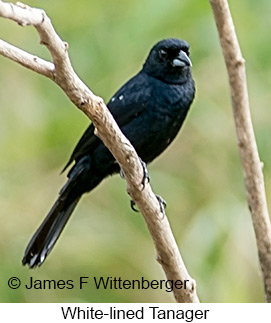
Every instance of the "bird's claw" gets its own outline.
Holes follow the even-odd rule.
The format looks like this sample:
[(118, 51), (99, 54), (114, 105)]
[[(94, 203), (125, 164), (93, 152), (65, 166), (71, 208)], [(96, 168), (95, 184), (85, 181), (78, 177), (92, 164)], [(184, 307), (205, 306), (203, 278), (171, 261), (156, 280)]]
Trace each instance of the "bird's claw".
[(160, 209), (160, 210), (164, 217), (166, 215), (165, 213), (165, 209), (167, 205), (166, 201), (160, 196), (158, 195), (156, 195), (156, 197), (159, 203)]
[(146, 182), (148, 183), (150, 182), (150, 178), (147, 167), (146, 163), (140, 158), (141, 166), (142, 164), (143, 173), (143, 177), (141, 183), (143, 187), (142, 190), (145, 188), (145, 184)]
[[(147, 182), (148, 184), (150, 181), (150, 177), (148, 172), (146, 163), (140, 158), (139, 157), (142, 166), (143, 172), (143, 177), (141, 183), (143, 187), (142, 186), (142, 191), (145, 187), (145, 183)], [(121, 168), (120, 171), (120, 176), (123, 180), (125, 178), (124, 174)]]
[[(165, 209), (167, 205), (166, 201), (160, 196), (159, 195), (155, 195), (159, 203), (160, 208), (160, 212), (165, 216)], [(138, 212), (140, 211), (135, 208), (136, 204), (136, 202), (134, 200), (130, 200), (130, 206), (133, 211)]]
[(124, 174), (121, 168), (120, 171), (120, 176), (123, 180), (125, 178)]
[(135, 212), (140, 212), (134, 207), (136, 206), (136, 202), (134, 200), (130, 200), (130, 205), (131, 209)]

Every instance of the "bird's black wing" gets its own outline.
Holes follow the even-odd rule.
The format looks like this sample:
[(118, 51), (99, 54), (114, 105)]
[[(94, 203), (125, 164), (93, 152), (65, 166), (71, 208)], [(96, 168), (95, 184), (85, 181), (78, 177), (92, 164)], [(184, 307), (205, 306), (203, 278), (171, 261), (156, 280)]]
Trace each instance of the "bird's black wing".
[[(148, 77), (144, 72), (140, 72), (121, 87), (111, 99), (107, 105), (107, 106), (118, 124), (120, 128), (121, 127), (127, 124), (132, 120), (142, 113), (146, 107), (146, 103), (147, 103), (151, 96)], [(64, 168), (63, 171), (75, 160), (76, 161), (85, 155), (90, 153), (97, 147), (100, 142), (100, 140), (94, 133), (95, 128), (93, 124), (90, 124), (76, 146), (68, 162)]]
[(93, 124), (90, 124), (90, 125), (86, 130), (80, 139), (73, 151), (70, 158), (65, 166), (62, 171), (63, 172), (67, 169), (72, 162), (79, 159), (89, 151), (93, 149), (97, 146), (99, 142), (99, 138), (98, 137), (94, 135), (94, 132), (95, 128)]
[(147, 102), (149, 101), (151, 96), (149, 82), (149, 76), (142, 72), (141, 72), (131, 79), (118, 90), (116, 94), (112, 97), (107, 106), (118, 124), (120, 128), (127, 124), (136, 117), (143, 112), (146, 107)]

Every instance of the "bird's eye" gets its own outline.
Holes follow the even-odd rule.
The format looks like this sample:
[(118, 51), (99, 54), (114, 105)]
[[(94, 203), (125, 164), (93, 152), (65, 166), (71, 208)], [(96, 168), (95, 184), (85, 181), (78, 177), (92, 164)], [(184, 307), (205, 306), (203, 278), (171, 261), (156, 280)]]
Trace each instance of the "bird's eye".
[(159, 54), (160, 58), (164, 60), (165, 59), (166, 59), (168, 55), (166, 51), (162, 49), (159, 51)]

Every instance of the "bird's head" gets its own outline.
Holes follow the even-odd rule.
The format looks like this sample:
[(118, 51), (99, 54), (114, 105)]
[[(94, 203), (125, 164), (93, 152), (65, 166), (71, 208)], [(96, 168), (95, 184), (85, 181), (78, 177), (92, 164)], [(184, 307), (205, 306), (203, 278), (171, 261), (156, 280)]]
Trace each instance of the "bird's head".
[(149, 75), (153, 77), (161, 80), (167, 83), (177, 84), (184, 83), (190, 76), (192, 63), (189, 57), (189, 45), (186, 41), (172, 38), (168, 38), (170, 39), (165, 39), (157, 43), (151, 50), (143, 66), (143, 71)]

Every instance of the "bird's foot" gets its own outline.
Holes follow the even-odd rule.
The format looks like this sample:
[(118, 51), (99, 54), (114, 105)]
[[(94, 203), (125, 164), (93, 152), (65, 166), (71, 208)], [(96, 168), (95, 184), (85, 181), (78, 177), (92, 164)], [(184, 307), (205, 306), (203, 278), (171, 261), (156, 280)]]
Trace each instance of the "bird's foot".
[(158, 195), (156, 195), (156, 197), (159, 203), (161, 213), (163, 214), (163, 218), (166, 214), (165, 213), (165, 209), (167, 205), (166, 201), (160, 196)]
[(130, 205), (131, 209), (135, 212), (139, 212), (140, 211), (135, 208), (136, 204), (137, 203), (133, 200), (130, 200)]
[[(146, 182), (149, 183), (150, 181), (150, 177), (148, 172), (146, 163), (141, 160), (143, 159), (139, 158), (142, 166), (143, 172), (143, 177), (141, 183), (143, 187), (142, 190), (145, 188), (145, 184)], [(125, 178), (124, 174), (121, 168), (120, 171), (120, 176), (123, 180)]]
[[(155, 195), (159, 203), (161, 213), (162, 213), (164, 217), (165, 215), (165, 209), (167, 205), (166, 201), (160, 196), (159, 195)], [(138, 212), (140, 211), (135, 208), (136, 204), (136, 202), (134, 200), (130, 200), (130, 206), (133, 211)]]
[(147, 167), (146, 163), (140, 158), (139, 157), (142, 166), (143, 172), (143, 177), (141, 183), (143, 186), (142, 190), (144, 190), (145, 186), (146, 181), (148, 183), (150, 182), (150, 178)]
[(121, 168), (120, 171), (120, 176), (122, 179), (126, 179), (125, 178), (124, 174)]

